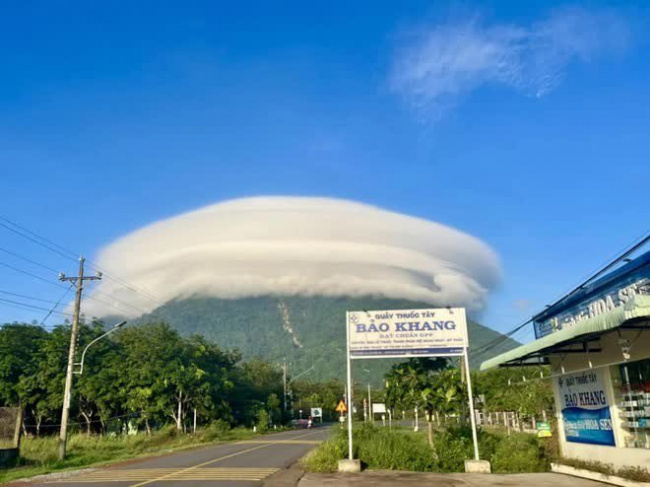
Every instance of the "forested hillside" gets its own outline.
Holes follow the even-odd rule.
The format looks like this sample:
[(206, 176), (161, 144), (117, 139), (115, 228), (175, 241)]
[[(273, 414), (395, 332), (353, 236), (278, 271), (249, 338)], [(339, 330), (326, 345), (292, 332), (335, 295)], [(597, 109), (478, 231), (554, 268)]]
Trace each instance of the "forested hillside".
[[(198, 333), (226, 348), (236, 348), (240, 350), (244, 358), (259, 356), (276, 363), (286, 359), (289, 363), (292, 376), (314, 367), (305, 377), (314, 380), (345, 377), (345, 311), (350, 310), (399, 309), (431, 307), (425, 304), (408, 301), (376, 298), (327, 297), (317, 296), (312, 297), (288, 296), (284, 297), (258, 297), (232, 300), (212, 298), (195, 298), (172, 301), (143, 317), (139, 321), (163, 321), (169, 323), (185, 336)], [(470, 320), (469, 326), (471, 366), (476, 368), (481, 361), (514, 347), (518, 343), (506, 338), (486, 353), (474, 357), (471, 352), (501, 336), (499, 333)], [(355, 380), (380, 384), (383, 374), (395, 361), (387, 360), (354, 361)]]

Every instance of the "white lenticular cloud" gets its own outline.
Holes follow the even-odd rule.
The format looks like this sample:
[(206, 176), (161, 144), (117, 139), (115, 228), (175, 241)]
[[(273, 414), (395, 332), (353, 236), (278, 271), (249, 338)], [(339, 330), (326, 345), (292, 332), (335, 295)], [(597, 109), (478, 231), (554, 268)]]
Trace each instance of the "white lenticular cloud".
[(514, 89), (529, 96), (542, 97), (557, 87), (565, 77), (569, 65), (574, 62), (588, 62), (605, 53), (622, 50), (627, 46), (630, 35), (630, 26), (622, 16), (610, 10), (589, 10), (579, 7), (566, 7), (554, 11), (546, 17), (529, 25), (484, 22), (477, 16), (445, 23), (438, 23), (419, 30), (401, 50), (395, 60), (392, 76), (392, 86), (417, 108), (435, 117), (439, 117), (448, 109), (454, 106), (458, 98), (485, 85), (499, 85)]
[(210, 296), (225, 298), (270, 295), (378, 296), (409, 299), (442, 306), (464, 306), (475, 313), (485, 307), (488, 291), (499, 281), (500, 273), (497, 255), (478, 239), (441, 224), (350, 201), (325, 198), (293, 197), (256, 197), (229, 201), (213, 205), (149, 225), (114, 242), (100, 253), (97, 265), (110, 273), (96, 288), (92, 300), (85, 300), (85, 312), (93, 317), (119, 313), (134, 317), (171, 299), (193, 296)]

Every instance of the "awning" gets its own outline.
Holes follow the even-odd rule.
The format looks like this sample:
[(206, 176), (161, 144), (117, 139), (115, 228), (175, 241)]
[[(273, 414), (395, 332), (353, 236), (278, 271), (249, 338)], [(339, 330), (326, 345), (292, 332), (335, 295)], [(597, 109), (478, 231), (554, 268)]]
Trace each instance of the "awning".
[(646, 327), (650, 318), (650, 295), (636, 295), (622, 306), (592, 318), (586, 319), (573, 326), (557, 331), (532, 342), (521, 346), (483, 362), (480, 367), (482, 371), (501, 366), (530, 365), (541, 365), (549, 363), (548, 356), (554, 353), (589, 353), (589, 343), (605, 333), (613, 331), (619, 328), (631, 328)]

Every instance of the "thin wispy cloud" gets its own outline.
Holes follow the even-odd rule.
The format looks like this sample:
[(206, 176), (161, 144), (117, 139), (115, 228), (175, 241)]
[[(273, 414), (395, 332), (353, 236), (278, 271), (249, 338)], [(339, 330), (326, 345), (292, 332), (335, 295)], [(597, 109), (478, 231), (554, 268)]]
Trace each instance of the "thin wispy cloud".
[(624, 50), (629, 41), (630, 29), (624, 17), (612, 11), (589, 11), (582, 8), (573, 7), (554, 11), (545, 18), (530, 25), (487, 23), (479, 16), (434, 25), (411, 33), (410, 41), (399, 49), (394, 64), (391, 79), (393, 89), (404, 96), (410, 104), (434, 117), (438, 117), (457, 103), (459, 98), (486, 85), (499, 85), (509, 87), (527, 96), (542, 97), (556, 88), (563, 80), (571, 63), (591, 61), (601, 55)]

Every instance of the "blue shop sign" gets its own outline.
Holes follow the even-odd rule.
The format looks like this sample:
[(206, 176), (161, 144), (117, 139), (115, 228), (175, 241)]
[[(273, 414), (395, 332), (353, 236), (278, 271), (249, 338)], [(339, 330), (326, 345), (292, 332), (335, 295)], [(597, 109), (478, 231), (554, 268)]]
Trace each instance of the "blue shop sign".
[(621, 306), (638, 294), (650, 294), (650, 251), (643, 255), (605, 276), (587, 285), (566, 297), (558, 303), (533, 318), (536, 338), (540, 338), (560, 330), (574, 325), (583, 320), (598, 316)]

